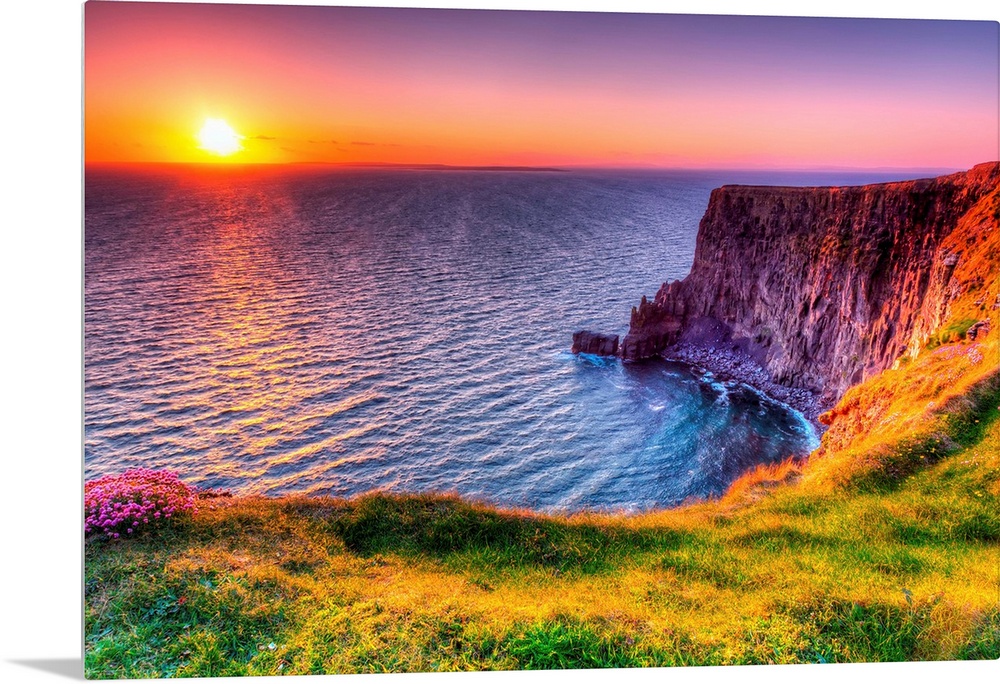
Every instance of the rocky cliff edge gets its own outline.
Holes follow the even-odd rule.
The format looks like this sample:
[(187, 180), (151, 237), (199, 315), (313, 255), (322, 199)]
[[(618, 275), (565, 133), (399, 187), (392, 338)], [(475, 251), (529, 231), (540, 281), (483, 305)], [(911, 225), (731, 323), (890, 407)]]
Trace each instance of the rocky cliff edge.
[(998, 303), (1000, 238), (1000, 162), (990, 162), (966, 171), (937, 178), (849, 187), (791, 187), (725, 186), (714, 190), (700, 225), (693, 267), (685, 279), (664, 284), (651, 302), (645, 298), (632, 310), (630, 328), (617, 353), (628, 361), (656, 356), (726, 355), (757, 366), (775, 384), (810, 392), (825, 406), (832, 405), (848, 388), (916, 354), (956, 313), (953, 306), (960, 301), (963, 318), (955, 323), (955, 334), (987, 334)]

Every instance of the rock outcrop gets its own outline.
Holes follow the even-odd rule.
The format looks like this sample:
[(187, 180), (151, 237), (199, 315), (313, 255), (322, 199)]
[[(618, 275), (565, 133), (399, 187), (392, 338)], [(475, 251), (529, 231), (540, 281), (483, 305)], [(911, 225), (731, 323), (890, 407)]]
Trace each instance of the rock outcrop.
[(577, 331), (573, 336), (572, 353), (584, 353), (602, 356), (617, 356), (619, 351), (619, 337), (616, 335), (612, 336), (600, 334), (588, 331)]
[[(724, 350), (753, 360), (780, 385), (808, 390), (830, 405), (849, 387), (889, 367), (906, 354), (915, 354), (952, 314), (951, 303), (974, 288), (983, 289), (982, 301), (991, 304), (997, 298), (996, 255), (982, 245), (994, 237), (1000, 222), (1000, 163), (993, 162), (939, 178), (851, 187), (792, 188), (788, 187), (726, 186), (713, 191), (699, 230), (693, 267), (685, 279), (664, 284), (651, 302), (645, 298), (632, 311), (630, 328), (618, 351), (626, 361), (656, 356), (676, 346)], [(989, 331), (988, 325), (977, 328), (975, 334)]]

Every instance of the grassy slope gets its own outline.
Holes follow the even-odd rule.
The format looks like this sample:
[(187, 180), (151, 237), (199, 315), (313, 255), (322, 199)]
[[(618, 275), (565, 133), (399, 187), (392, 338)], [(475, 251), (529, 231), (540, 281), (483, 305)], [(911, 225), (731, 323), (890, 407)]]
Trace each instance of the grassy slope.
[(356, 500), (204, 498), (197, 516), (169, 530), (118, 542), (91, 539), (86, 544), (86, 671), (89, 677), (216, 675), (890, 660), (1000, 658), (1000, 324), (984, 339), (962, 340), (957, 322), (996, 316), (999, 233), (995, 230), (999, 201), (996, 196), (970, 214), (969, 230), (993, 224), (960, 242), (973, 283), (920, 355), (850, 391), (826, 419), (832, 423), (820, 449), (803, 468), (788, 464), (747, 474), (721, 500), (629, 518), (606, 516), (553, 517), (498, 510), (443, 496), (368, 496)]

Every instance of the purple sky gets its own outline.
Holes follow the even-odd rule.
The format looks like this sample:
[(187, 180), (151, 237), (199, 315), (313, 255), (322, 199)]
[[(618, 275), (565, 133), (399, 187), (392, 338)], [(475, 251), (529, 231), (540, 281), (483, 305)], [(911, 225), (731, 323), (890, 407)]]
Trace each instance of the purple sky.
[[(881, 167), (963, 168), (998, 156), (998, 25), (994, 22), (403, 9), (108, 3), (89, 3), (87, 7), (87, 160), (143, 159), (188, 160), (198, 157), (184, 143), (207, 115), (224, 119), (253, 142), (238, 156), (244, 161), (372, 161), (686, 166)], [(320, 150), (315, 141), (338, 141)]]

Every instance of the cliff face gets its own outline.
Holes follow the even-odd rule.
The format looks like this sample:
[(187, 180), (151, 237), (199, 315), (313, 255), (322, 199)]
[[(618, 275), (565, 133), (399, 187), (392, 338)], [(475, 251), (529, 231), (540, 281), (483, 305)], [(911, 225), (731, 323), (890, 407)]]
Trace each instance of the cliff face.
[(977, 288), (983, 291), (976, 308), (986, 311), (996, 303), (997, 253), (986, 244), (995, 239), (1000, 221), (1000, 162), (978, 165), (969, 171), (931, 179), (853, 187), (797, 188), (725, 186), (714, 191), (699, 229), (694, 264), (686, 279), (664, 284), (651, 302), (644, 299), (632, 312), (630, 329), (621, 346), (622, 358), (636, 360), (656, 355), (675, 344), (741, 351), (770, 373), (775, 382), (816, 392), (827, 404), (837, 399), (849, 387), (893, 365), (902, 355), (915, 354), (952, 314), (951, 304)]

